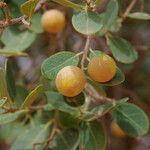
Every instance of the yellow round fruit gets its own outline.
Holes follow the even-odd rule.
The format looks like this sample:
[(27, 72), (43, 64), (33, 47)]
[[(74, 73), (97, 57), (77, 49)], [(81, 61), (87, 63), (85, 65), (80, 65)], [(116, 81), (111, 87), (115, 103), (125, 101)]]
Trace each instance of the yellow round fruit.
[(117, 123), (113, 122), (111, 124), (111, 133), (115, 136), (121, 138), (125, 137), (126, 135), (126, 133), (119, 127)]
[(41, 22), (45, 30), (46, 31), (50, 33), (57, 33), (63, 30), (63, 29), (65, 25), (65, 18), (64, 14), (60, 11), (56, 9), (51, 9), (53, 10), (46, 11), (43, 15), (41, 19)]
[(95, 81), (100, 82), (106, 82), (110, 80), (114, 77), (116, 73), (116, 69), (117, 67), (115, 61), (109, 56), (105, 54), (103, 54), (99, 56), (94, 58), (89, 62), (88, 67), (88, 73), (91, 78)]
[(65, 67), (59, 71), (56, 77), (56, 86), (59, 92), (65, 96), (69, 97), (73, 97), (76, 96), (82, 92), (85, 87), (86, 81), (85, 76), (81, 69), (75, 66), (69, 66)]

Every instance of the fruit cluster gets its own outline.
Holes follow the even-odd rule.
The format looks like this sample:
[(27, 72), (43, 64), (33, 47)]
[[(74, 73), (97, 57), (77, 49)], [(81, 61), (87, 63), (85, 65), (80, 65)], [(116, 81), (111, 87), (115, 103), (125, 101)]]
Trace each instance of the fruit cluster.
[[(76, 96), (82, 92), (85, 87), (86, 83), (86, 79), (84, 74), (82, 70), (78, 67), (74, 66), (66, 66), (59, 71), (56, 78), (56, 86), (59, 92), (65, 96), (69, 97), (73, 97)], [(101, 54), (101, 55), (90, 60), (89, 64), (88, 65), (88, 74), (92, 80), (102, 83), (109, 81), (115, 76), (116, 72), (116, 64), (114, 60), (109, 56), (105, 54)], [(57, 33), (63, 30), (63, 29), (65, 25), (65, 18), (64, 14), (61, 11), (54, 9), (47, 11), (43, 14), (41, 21), (43, 26), (45, 30), (46, 31), (50, 33)]]
[[(85, 87), (86, 83), (86, 79), (84, 74), (82, 70), (78, 67), (74, 66), (66, 66), (59, 71), (56, 78), (56, 86), (59, 92), (64, 95), (68, 97), (72, 97), (77, 95), (81, 93)], [(109, 56), (105, 54), (101, 54), (101, 55), (92, 59), (91, 60), (88, 65), (88, 74), (92, 80), (96, 81), (101, 83), (106, 82), (110, 80), (115, 76), (116, 72), (116, 64), (114, 60)]]

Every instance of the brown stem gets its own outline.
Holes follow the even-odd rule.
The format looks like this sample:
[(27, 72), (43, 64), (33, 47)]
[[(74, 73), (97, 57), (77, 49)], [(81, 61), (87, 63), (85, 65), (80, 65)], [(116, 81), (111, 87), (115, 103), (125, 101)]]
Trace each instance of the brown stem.
[(96, 90), (93, 89), (91, 85), (87, 83), (85, 90), (89, 95), (90, 96), (95, 100), (97, 101), (95, 102), (112, 102), (110, 103), (115, 102), (115, 99), (110, 98), (97, 94)]
[(123, 20), (126, 18), (134, 6), (137, 1), (138, 0), (132, 0), (131, 2), (122, 16)]
[(90, 43), (90, 36), (87, 36), (87, 38), (85, 46), (83, 50), (83, 55), (81, 61), (81, 69), (84, 70), (84, 64), (87, 57), (88, 52)]
[[(6, 20), (4, 21), (0, 21), (0, 29), (3, 29), (11, 25), (18, 24), (16, 23), (20, 23), (24, 24), (24, 20), (28, 18), (27, 16), (22, 16), (17, 18), (11, 19), (8, 17), (8, 13), (9, 15), (8, 10), (7, 4), (6, 3), (5, 7), (2, 7), (3, 9), (7, 7), (7, 10), (6, 8), (7, 11), (4, 11), (5, 13)], [(37, 12), (43, 5), (46, 1), (47, 0), (40, 0), (37, 5), (34, 12)]]

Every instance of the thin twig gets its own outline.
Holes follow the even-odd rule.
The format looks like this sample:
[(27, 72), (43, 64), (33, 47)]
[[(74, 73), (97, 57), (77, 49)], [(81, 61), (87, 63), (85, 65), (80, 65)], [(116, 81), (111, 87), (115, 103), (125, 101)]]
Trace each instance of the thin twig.
[(17, 24), (18, 23), (22, 23), (22, 20), (28, 17), (24, 16), (22, 16), (18, 18), (12, 19), (5, 21), (0, 21), (0, 29), (2, 29), (11, 25)]
[(89, 48), (90, 42), (91, 37), (89, 36), (87, 36), (87, 38), (85, 46), (83, 50), (83, 55), (81, 61), (81, 69), (84, 70), (84, 64), (87, 57), (88, 52)]
[[(7, 19), (7, 17), (5, 21), (0, 21), (0, 29), (3, 29), (11, 25), (13, 25), (19, 23), (24, 24), (25, 21), (24, 20), (28, 18), (28, 17), (24, 15), (25, 16), (17, 17), (19, 18), (9, 19), (11, 18)], [(37, 12), (43, 5), (46, 1), (47, 0), (40, 0), (37, 5), (34, 12)]]
[(132, 0), (128, 7), (127, 8), (122, 16), (123, 20), (126, 18), (134, 6), (137, 1), (138, 0)]
[(100, 95), (96, 92), (97, 91), (93, 89), (91, 85), (87, 83), (86, 86), (85, 90), (89, 95), (90, 96), (95, 100), (97, 101), (95, 102), (112, 102), (110, 103), (115, 102), (115, 99), (110, 98)]

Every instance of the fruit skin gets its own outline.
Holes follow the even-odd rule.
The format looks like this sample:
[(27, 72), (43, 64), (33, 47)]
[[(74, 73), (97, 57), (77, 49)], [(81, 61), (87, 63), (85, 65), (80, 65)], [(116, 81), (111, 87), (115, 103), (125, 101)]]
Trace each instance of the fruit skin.
[(62, 31), (63, 27), (64, 29), (65, 23), (65, 18), (64, 14), (60, 11), (56, 9), (51, 9), (53, 10), (46, 11), (43, 15), (41, 19), (41, 22), (45, 30), (46, 31), (50, 33), (57, 33), (61, 31)]
[(111, 133), (116, 137), (122, 138), (126, 137), (126, 133), (119, 127), (117, 123), (113, 122), (111, 124)]
[(59, 92), (65, 96), (69, 97), (73, 97), (76, 96), (82, 92), (85, 87), (86, 82), (84, 74), (81, 69), (75, 66), (69, 66), (65, 67), (59, 71), (56, 77), (55, 83), (56, 81), (56, 86)]
[(100, 82), (106, 82), (110, 80), (115, 76), (117, 67), (115, 61), (109, 56), (105, 54), (101, 54), (100, 56), (96, 57), (95, 57), (89, 62), (88, 67), (88, 73), (91, 78), (95, 81)]

